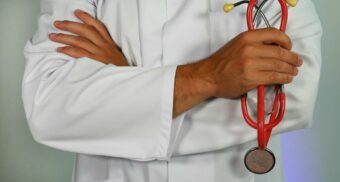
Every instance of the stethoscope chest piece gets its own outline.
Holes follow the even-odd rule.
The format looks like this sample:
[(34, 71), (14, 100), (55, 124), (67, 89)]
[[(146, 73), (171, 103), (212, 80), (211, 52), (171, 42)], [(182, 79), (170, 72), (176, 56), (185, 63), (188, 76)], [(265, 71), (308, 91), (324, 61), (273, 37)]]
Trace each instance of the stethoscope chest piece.
[(257, 174), (264, 174), (269, 172), (274, 168), (276, 161), (274, 153), (268, 149), (262, 150), (260, 148), (256, 147), (247, 152), (245, 156), (244, 161), (246, 168), (251, 172)]

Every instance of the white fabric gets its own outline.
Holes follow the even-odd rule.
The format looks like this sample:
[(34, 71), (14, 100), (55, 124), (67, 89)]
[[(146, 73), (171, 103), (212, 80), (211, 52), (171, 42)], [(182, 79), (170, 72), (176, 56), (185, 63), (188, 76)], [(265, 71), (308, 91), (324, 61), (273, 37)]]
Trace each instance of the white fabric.
[[(280, 159), (280, 144), (278, 135), (273, 137), (269, 147), (278, 154), (278, 165), (272, 173), (262, 176), (254, 176), (243, 167), (243, 155), (250, 148), (256, 145), (256, 132), (247, 125), (242, 118), (239, 100), (221, 99), (207, 100), (196, 107), (172, 120), (174, 81), (177, 65), (198, 61), (210, 55), (239, 33), (246, 30), (245, 14), (247, 6), (241, 6), (226, 15), (221, 8), (227, 0), (69, 0), (42, 0), (37, 32), (25, 47), (26, 67), (23, 80), (23, 99), (29, 126), (35, 140), (45, 145), (62, 150), (78, 153), (75, 163), (73, 181), (82, 182), (88, 181), (105, 182), (184, 182), (229, 181), (233, 182), (260, 181), (283, 181)], [(320, 39), (322, 32), (320, 23), (311, 0), (300, 0), (297, 8), (289, 8), (290, 17), (287, 33), (293, 40), (293, 50), (302, 56), (304, 63), (293, 83), (285, 86), (287, 97), (287, 110), (284, 121), (272, 132), (276, 134), (310, 126), (316, 98), (321, 66)], [(127, 67), (117, 67), (113, 65), (106, 65), (88, 58), (74, 59), (54, 51), (60, 44), (52, 42), (48, 39), (48, 33), (61, 32), (52, 25), (55, 20), (66, 20), (78, 21), (73, 14), (74, 9), (85, 10), (105, 23), (112, 37), (122, 49), (131, 66)], [(271, 3), (264, 9), (270, 21), (278, 26), (280, 17), (280, 11), (278, 3)], [(255, 99), (254, 90), (250, 94), (250, 101)]]

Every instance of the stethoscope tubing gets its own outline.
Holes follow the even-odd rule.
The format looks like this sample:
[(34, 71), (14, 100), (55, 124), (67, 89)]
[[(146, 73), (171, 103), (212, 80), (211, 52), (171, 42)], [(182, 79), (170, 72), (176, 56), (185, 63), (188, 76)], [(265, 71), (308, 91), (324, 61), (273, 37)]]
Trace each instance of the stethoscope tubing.
[[(269, 120), (268, 124), (265, 124), (265, 85), (259, 85), (257, 89), (257, 99), (258, 97), (257, 106), (257, 122), (254, 122), (251, 118), (248, 112), (247, 105), (247, 94), (244, 94), (241, 98), (241, 103), (243, 116), (245, 120), (252, 128), (257, 129), (258, 140), (258, 144), (260, 149), (265, 150), (269, 141), (271, 133), (273, 128), (279, 124), (282, 120), (284, 116), (286, 105), (286, 97), (284, 91), (283, 93), (282, 85), (276, 85), (275, 88), (276, 92), (275, 97), (273, 102), (272, 111)], [(285, 33), (288, 19), (288, 8), (285, 0), (278, 0), (280, 4), (282, 13), (281, 17), (281, 21), (280, 30)], [(248, 30), (254, 30), (254, 24), (253, 11), (256, 6), (257, 0), (250, 0), (248, 5), (247, 12), (247, 22)], [(256, 13), (255, 17), (258, 15)]]

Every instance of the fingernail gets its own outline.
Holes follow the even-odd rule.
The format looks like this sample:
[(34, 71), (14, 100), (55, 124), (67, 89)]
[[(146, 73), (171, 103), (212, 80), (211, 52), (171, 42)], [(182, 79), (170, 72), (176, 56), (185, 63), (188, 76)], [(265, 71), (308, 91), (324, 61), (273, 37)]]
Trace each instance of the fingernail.
[(52, 33), (50, 34), (49, 35), (50, 38), (54, 38), (58, 35), (56, 33)]
[(64, 50), (64, 47), (58, 47), (57, 50), (57, 52), (62, 52), (60, 51)]
[(85, 11), (78, 9), (76, 11), (75, 9), (75, 14), (78, 14), (78, 16), (82, 16), (88, 13), (85, 12)]
[(82, 15), (83, 11), (79, 9), (78, 8), (77, 10), (76, 8), (75, 13), (81, 13)]
[(299, 55), (299, 65), (302, 65), (303, 64), (303, 60)]
[(294, 76), (297, 76), (299, 71), (298, 71), (297, 67), (294, 71)]
[(55, 23), (55, 26), (58, 26), (62, 24), (62, 21), (55, 21), (54, 25)]

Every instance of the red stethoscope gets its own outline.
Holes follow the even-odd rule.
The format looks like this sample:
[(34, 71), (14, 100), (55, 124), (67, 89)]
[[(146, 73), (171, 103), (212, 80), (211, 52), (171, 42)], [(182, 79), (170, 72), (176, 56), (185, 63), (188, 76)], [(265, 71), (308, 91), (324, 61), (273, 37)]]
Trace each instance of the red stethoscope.
[[(244, 94), (241, 98), (242, 113), (245, 120), (251, 127), (257, 130), (258, 140), (258, 146), (251, 150), (246, 154), (245, 161), (246, 167), (252, 172), (259, 174), (263, 174), (269, 172), (274, 167), (275, 163), (275, 156), (271, 151), (267, 149), (267, 145), (269, 141), (271, 135), (272, 129), (280, 123), (284, 117), (286, 104), (286, 97), (283, 91), (283, 85), (275, 85), (275, 95), (272, 106), (272, 109), (267, 124), (265, 121), (266, 116), (265, 105), (265, 85), (259, 85), (257, 89), (257, 123), (250, 117), (247, 106), (247, 94)], [(262, 9), (265, 4), (268, 0), (264, 0), (260, 5), (257, 5), (257, 0), (251, 0), (247, 1), (241, 1), (234, 4), (225, 4), (224, 9), (225, 12), (230, 12), (233, 8), (242, 4), (248, 4), (247, 12), (246, 16), (248, 29), (250, 31), (254, 30), (254, 23), (256, 20), (258, 15), (261, 15), (267, 26), (270, 27), (269, 23), (261, 9)], [(287, 4), (294, 7), (297, 4), (297, 0), (278, 0), (280, 4), (281, 8), (281, 21), (280, 30), (285, 33), (288, 19), (288, 8)], [(254, 12), (254, 8), (256, 11), (255, 16), (253, 16)]]
[[(243, 116), (247, 123), (252, 127), (258, 131), (258, 145), (261, 150), (265, 150), (269, 140), (271, 133), (272, 129), (280, 123), (283, 118), (285, 111), (286, 101), (286, 97), (284, 91), (283, 93), (282, 85), (275, 86), (276, 94), (273, 103), (272, 109), (269, 120), (269, 121), (266, 125), (265, 120), (265, 85), (260, 85), (257, 89), (257, 94), (258, 99), (257, 106), (257, 122), (254, 122), (249, 115), (247, 107), (247, 94), (243, 95), (241, 99), (242, 110)], [(285, 33), (288, 17), (288, 8), (285, 0), (278, 0), (281, 6), (282, 13), (281, 17), (281, 21), (280, 30)], [(250, 0), (247, 11), (247, 25), (249, 30), (254, 30), (253, 17), (253, 13), (257, 0)]]

